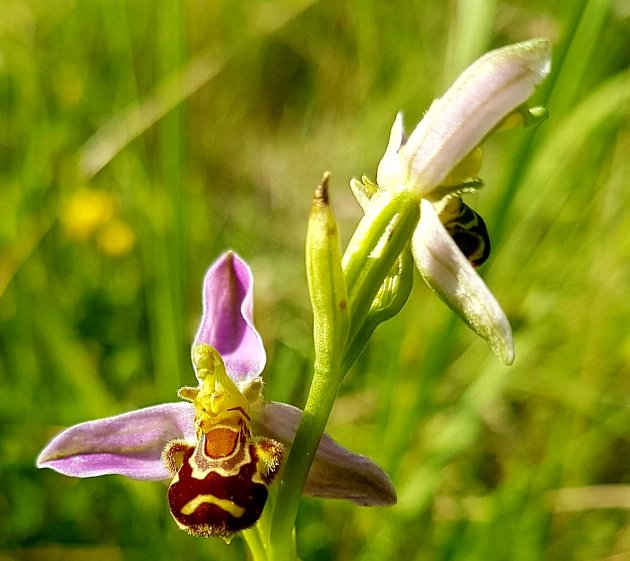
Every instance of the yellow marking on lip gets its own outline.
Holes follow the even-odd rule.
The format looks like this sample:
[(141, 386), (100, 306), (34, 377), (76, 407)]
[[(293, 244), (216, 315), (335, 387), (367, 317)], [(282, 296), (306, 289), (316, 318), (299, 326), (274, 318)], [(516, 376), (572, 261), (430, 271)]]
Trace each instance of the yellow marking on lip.
[(180, 512), (184, 515), (190, 515), (194, 513), (200, 505), (208, 503), (215, 505), (237, 518), (241, 517), (245, 512), (245, 508), (239, 506), (231, 500), (218, 498), (211, 494), (207, 494), (203, 495), (198, 495), (183, 506)]

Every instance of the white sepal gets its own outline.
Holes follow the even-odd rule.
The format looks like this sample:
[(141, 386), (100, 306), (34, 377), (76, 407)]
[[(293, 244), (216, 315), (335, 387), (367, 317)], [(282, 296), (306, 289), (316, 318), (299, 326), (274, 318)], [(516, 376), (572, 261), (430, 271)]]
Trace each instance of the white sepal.
[(459, 315), (477, 334), (487, 341), (495, 354), (506, 364), (511, 364), (514, 359), (514, 347), (510, 324), (498, 303), (483, 281), (447, 232), (440, 220), (432, 204), (426, 199), (421, 201), (421, 218), (412, 241), (412, 250), (416, 264), (425, 281), (455, 313)]
[(423, 196), (439, 185), (456, 165), (509, 113), (528, 99), (538, 84), (546, 77), (550, 70), (550, 45), (546, 39), (534, 39), (491, 51), (477, 60), (463, 72), (443, 96), (435, 100), (424, 117), (399, 152), (403, 168), (405, 186)]

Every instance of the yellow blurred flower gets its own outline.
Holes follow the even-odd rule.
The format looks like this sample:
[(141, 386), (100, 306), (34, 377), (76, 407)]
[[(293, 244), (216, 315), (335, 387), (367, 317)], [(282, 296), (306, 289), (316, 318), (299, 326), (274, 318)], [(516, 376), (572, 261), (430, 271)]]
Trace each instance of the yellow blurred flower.
[(109, 192), (92, 189), (83, 189), (75, 192), (63, 203), (60, 213), (60, 221), (67, 237), (73, 241), (84, 241), (93, 238), (99, 250), (110, 256), (120, 256), (130, 252), (135, 243), (135, 233), (129, 225), (118, 217), (119, 211), (119, 206), (115, 196)]
[(135, 234), (132, 228), (126, 223), (118, 219), (114, 219), (108, 223), (98, 231), (96, 238), (97, 245), (102, 252), (108, 255), (116, 257), (126, 254), (133, 248), (135, 241)]
[(72, 240), (86, 240), (95, 234), (96, 230), (111, 220), (117, 209), (117, 203), (115, 197), (111, 194), (103, 191), (93, 190), (81, 190), (72, 194), (63, 204), (60, 215), (61, 223), (67, 236)]

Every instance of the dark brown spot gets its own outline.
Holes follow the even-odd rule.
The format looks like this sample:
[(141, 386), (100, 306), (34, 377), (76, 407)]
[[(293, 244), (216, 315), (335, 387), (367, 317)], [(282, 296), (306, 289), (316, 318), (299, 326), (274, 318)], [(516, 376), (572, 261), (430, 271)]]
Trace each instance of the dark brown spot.
[(313, 205), (320, 206), (326, 206), (329, 204), (328, 185), (330, 177), (330, 172), (326, 171), (323, 175), (322, 179), (320, 183), (316, 188), (313, 200)]

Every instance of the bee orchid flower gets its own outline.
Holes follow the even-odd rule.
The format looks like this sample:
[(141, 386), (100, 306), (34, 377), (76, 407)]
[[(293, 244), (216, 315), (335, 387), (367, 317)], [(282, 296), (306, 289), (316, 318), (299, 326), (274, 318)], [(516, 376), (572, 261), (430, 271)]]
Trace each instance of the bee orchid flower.
[[(184, 401), (153, 406), (112, 417), (82, 423), (69, 428), (52, 439), (37, 458), (37, 466), (50, 468), (68, 476), (87, 477), (116, 474), (139, 480), (169, 480), (168, 501), (171, 514), (179, 526), (193, 535), (229, 538), (236, 532), (252, 526), (258, 519), (266, 502), (269, 487), (281, 466), (286, 447), (291, 447), (302, 411), (285, 403), (263, 402), (261, 373), (267, 361), (263, 343), (253, 324), (253, 278), (249, 266), (233, 252), (226, 252), (212, 265), (205, 277), (203, 291), (203, 317), (192, 347), (192, 359), (198, 385), (179, 389), (178, 396)], [(388, 476), (372, 461), (342, 447), (327, 435), (323, 435), (304, 492), (313, 496), (348, 499), (360, 505), (387, 505), (395, 502), (396, 495)]]
[(477, 145), (492, 131), (519, 121), (528, 124), (544, 118), (545, 112), (527, 109), (524, 104), (550, 70), (550, 46), (545, 39), (533, 39), (488, 52), (465, 70), (443, 96), (434, 101), (420, 122), (409, 136), (405, 136), (401, 113), (396, 116), (385, 153), (378, 166), (376, 185), (364, 177), (362, 182), (352, 180), (351, 187), (365, 211), (367, 220), (373, 207), (384, 206), (382, 200), (402, 193), (414, 195), (414, 202), (420, 204), (420, 219), (412, 238), (412, 252), (417, 268), (428, 285), (479, 335), (487, 341), (496, 355), (506, 364), (513, 363), (514, 353), (511, 329), (505, 314), (475, 269), (485, 260), (489, 251), (489, 242), (483, 219), (461, 202), (461, 194), (479, 187), (481, 183), (476, 176), (481, 166), (481, 152)]

